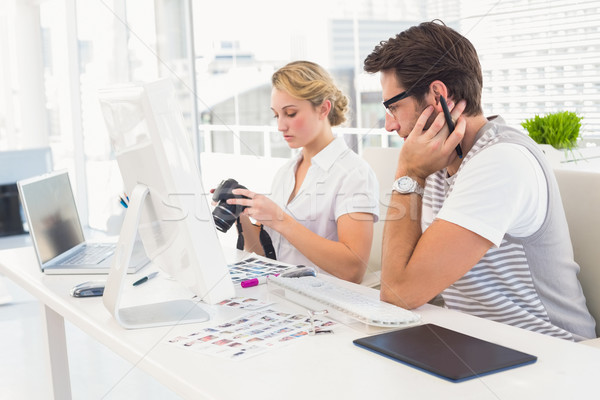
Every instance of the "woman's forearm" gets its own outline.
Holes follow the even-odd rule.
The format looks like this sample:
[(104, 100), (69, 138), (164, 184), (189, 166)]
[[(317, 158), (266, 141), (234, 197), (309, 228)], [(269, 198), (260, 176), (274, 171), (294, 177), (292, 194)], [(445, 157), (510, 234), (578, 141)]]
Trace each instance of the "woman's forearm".
[(299, 251), (318, 267), (339, 278), (357, 283), (361, 283), (366, 270), (371, 247), (373, 227), (373, 220), (372, 215), (368, 214), (369, 218), (362, 221), (346, 219), (342, 232), (338, 229), (339, 242), (324, 238), (316, 234), (288, 215), (278, 224), (274, 228), (292, 244)]

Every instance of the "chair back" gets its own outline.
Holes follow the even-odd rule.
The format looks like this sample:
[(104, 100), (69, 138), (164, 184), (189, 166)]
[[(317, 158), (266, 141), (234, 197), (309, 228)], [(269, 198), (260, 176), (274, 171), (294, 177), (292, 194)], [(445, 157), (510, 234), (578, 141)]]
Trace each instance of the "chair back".
[(365, 161), (369, 164), (376, 174), (379, 184), (380, 219), (374, 226), (373, 240), (367, 273), (377, 272), (381, 270), (382, 244), (383, 228), (392, 192), (391, 187), (395, 177), (395, 173), (400, 152), (400, 148), (389, 148), (367, 147), (363, 149), (362, 156)]
[(570, 170), (564, 169), (554, 169), (555, 174), (558, 184), (567, 220), (575, 258), (581, 269), (578, 277), (586, 298), (588, 309), (596, 321), (596, 334), (600, 337), (600, 172)]

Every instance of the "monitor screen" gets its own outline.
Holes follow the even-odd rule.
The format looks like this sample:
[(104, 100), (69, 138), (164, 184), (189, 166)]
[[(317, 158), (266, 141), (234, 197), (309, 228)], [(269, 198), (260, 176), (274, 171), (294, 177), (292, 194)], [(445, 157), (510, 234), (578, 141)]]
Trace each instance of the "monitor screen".
[(52, 159), (52, 155), (50, 147), (43, 147), (18, 150), (4, 151), (0, 151), (0, 236), (16, 235), (25, 233), (28, 229), (19, 196), (16, 184), (17, 181), (41, 175), (48, 172), (52, 171), (53, 166)]
[(21, 214), (21, 209), (17, 185), (15, 182), (11, 184), (0, 184), (0, 236), (6, 236), (20, 234), (24, 233), (24, 225)]
[(123, 180), (126, 193), (132, 193), (137, 184), (145, 185), (150, 191), (142, 207), (138, 231), (148, 257), (161, 269), (184, 285), (205, 302), (212, 304), (233, 296), (234, 289), (221, 248), (206, 195), (201, 183), (200, 172), (193, 155), (192, 146), (184, 126), (183, 117), (178, 108), (174, 87), (168, 78), (144, 84), (134, 84), (102, 90), (100, 94), (100, 103)]
[(39, 148), (33, 148), (18, 150), (0, 151), (0, 185), (14, 183), (18, 181), (33, 177), (52, 171), (53, 167), (52, 154), (50, 147), (43, 147)]

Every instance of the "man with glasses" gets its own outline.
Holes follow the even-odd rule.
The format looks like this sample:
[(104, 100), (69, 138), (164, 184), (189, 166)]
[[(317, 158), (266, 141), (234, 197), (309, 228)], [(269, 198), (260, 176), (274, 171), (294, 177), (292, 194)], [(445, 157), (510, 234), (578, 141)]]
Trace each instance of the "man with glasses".
[[(384, 229), (383, 244), (381, 294), (382, 300), (407, 308), (415, 308), (440, 295), (447, 307), (571, 341), (594, 337), (595, 322), (589, 313), (577, 276), (579, 267), (574, 261), (565, 215), (552, 169), (537, 146), (528, 136), (506, 125), (500, 117), (486, 118), (481, 107), (482, 73), (476, 50), (466, 38), (442, 23), (433, 21), (415, 26), (379, 44), (365, 60), (365, 71), (372, 73), (380, 72), (385, 111), (385, 128), (405, 138), (396, 167), (396, 179)], [(448, 103), (449, 117), (455, 127), (451, 132), (445, 120), (442, 105), (446, 98)]]

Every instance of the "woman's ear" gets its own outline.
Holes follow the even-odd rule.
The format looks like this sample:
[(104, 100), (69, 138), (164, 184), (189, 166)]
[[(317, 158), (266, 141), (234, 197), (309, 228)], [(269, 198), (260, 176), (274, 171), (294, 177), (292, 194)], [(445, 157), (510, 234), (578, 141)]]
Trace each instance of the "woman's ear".
[(319, 115), (321, 119), (327, 119), (329, 114), (330, 113), (332, 108), (332, 104), (330, 100), (326, 98), (323, 102), (319, 107), (319, 111), (320, 111)]

